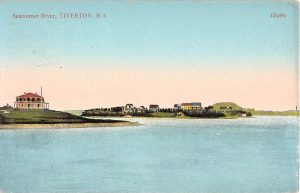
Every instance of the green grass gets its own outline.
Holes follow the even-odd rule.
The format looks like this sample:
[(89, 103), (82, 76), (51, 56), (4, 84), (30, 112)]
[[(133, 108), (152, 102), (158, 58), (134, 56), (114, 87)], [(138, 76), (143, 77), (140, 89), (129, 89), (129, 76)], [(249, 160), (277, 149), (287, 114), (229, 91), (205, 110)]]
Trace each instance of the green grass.
[(163, 112), (153, 112), (155, 113), (150, 113), (151, 116), (156, 117), (163, 117), (161, 118), (166, 117), (175, 117), (175, 113)]
[(89, 119), (74, 115), (69, 113), (57, 111), (49, 110), (17, 110), (13, 109), (15, 110), (10, 110), (9, 113), (1, 113), (0, 116), (0, 123), (3, 124), (36, 124), (57, 123), (85, 123), (104, 122), (118, 122), (120, 121), (108, 120), (101, 120)]

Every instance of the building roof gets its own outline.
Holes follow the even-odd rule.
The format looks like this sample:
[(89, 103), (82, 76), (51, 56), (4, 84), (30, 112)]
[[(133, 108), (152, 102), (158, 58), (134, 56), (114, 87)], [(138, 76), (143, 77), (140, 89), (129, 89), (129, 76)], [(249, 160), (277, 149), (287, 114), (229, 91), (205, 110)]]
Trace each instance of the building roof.
[(191, 106), (191, 103), (182, 103), (182, 106)]
[(192, 102), (191, 105), (194, 106), (201, 106), (201, 103), (199, 102)]
[(148, 107), (151, 108), (159, 108), (159, 105), (152, 104)]
[(19, 98), (43, 98), (43, 97), (37, 94), (34, 94), (30, 92), (28, 93), (26, 93), (22, 95), (16, 97)]

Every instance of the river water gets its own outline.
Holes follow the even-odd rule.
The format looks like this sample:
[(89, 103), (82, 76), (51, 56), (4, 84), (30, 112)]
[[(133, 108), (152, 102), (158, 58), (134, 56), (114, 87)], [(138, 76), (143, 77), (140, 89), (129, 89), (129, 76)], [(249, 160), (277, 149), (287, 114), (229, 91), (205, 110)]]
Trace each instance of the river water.
[(298, 121), (297, 117), (262, 117), (244, 118), (231, 120), (217, 119), (171, 119), (131, 118), (125, 120), (138, 121), (144, 125), (131, 127), (113, 128), (94, 128), (53, 130), (49, 129), (19, 130), (0, 130), (0, 192), (28, 192), (32, 193), (63, 192), (144, 192), (203, 192), (214, 193), (251, 192), (255, 193), (296, 192), (298, 185)]

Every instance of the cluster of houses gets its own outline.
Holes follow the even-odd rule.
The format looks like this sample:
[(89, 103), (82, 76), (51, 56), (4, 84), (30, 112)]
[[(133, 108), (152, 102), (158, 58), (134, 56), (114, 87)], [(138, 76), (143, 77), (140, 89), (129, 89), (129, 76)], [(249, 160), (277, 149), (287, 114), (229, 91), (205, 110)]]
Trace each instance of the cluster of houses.
[(139, 113), (143, 113), (147, 111), (152, 112), (159, 112), (160, 109), (159, 106), (160, 105), (152, 104), (148, 107), (150, 108), (148, 109), (144, 106), (136, 107), (132, 104), (126, 104), (123, 108), (122, 106), (122, 111), (125, 113), (131, 113), (135, 112)]
[(174, 110), (178, 111), (183, 110), (181, 111), (197, 110), (201, 110), (203, 109), (201, 103), (199, 102), (190, 102), (192, 103), (187, 103), (175, 104), (174, 106)]
[[(123, 107), (119, 107), (122, 108), (122, 112), (127, 113), (132, 113), (136, 112), (139, 113), (143, 113), (147, 111), (150, 112), (159, 112), (163, 109), (160, 109), (159, 105), (155, 104), (150, 104), (148, 109), (144, 106), (136, 107), (132, 104), (127, 104)], [(168, 110), (172, 112), (184, 111), (199, 110), (203, 110), (202, 106), (200, 102), (193, 102), (189, 103), (185, 103), (175, 104), (173, 108), (169, 108)]]

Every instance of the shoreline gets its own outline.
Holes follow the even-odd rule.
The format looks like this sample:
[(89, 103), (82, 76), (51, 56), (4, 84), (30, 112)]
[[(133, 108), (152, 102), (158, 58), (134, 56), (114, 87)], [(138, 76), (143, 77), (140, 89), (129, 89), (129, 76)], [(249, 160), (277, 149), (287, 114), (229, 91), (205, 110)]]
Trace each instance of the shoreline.
[(136, 126), (141, 125), (137, 122), (117, 122), (113, 123), (64, 123), (36, 124), (0, 124), (0, 130), (4, 130), (11, 129), (11, 130), (18, 129), (63, 129), (80, 128), (84, 128), (103, 127), (121, 127), (132, 126)]
[(160, 117), (140, 116), (126, 117), (110, 116), (90, 116), (86, 117), (85, 115), (86, 118), (93, 119), (97, 119), (95, 120), (100, 119), (106, 118), (108, 119), (112, 118), (113, 119), (118, 118), (122, 119), (139, 118), (144, 118), (151, 119), (149, 118), (157, 119), (161, 119), (165, 118), (170, 119), (216, 119), (214, 120), (221, 119), (231, 119), (248, 118), (254, 118), (252, 117), (190, 117), (186, 116), (182, 117)]
[(130, 117), (120, 116), (82, 116), (89, 119), (103, 119), (101, 118), (110, 119), (110, 118), (112, 119), (116, 118), (121, 119), (140, 118), (149, 118), (160, 119), (164, 118), (173, 119), (216, 119), (214, 120), (223, 119), (238, 119), (253, 118), (261, 116), (272, 116), (277, 117), (275, 116), (288, 117), (299, 117), (299, 115), (253, 115), (249, 117), (241, 116), (237, 116), (213, 117), (190, 117), (186, 116), (178, 117), (166, 117), (148, 116), (134, 116)]

